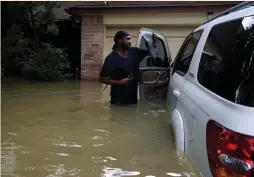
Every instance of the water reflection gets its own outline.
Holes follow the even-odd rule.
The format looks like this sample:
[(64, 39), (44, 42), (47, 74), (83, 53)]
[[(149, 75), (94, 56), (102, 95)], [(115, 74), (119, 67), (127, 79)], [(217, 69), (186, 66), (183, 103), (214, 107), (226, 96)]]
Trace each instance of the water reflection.
[(105, 167), (107, 168), (102, 169), (101, 177), (108, 177), (121, 176), (119, 177), (124, 176), (136, 176), (140, 174), (140, 172), (132, 171), (124, 171), (120, 168), (111, 168)]
[(171, 140), (172, 135), (168, 134), (166, 123), (169, 119), (165, 104), (159, 101), (144, 103), (135, 106), (123, 107), (117, 107), (111, 106), (108, 102), (108, 92), (102, 92), (102, 86), (96, 83), (86, 82), (39, 83), (21, 82), (13, 81), (2, 84), (2, 160), (2, 176), (50, 177), (77, 176), (93, 177), (102, 176), (106, 177), (113, 176), (153, 176), (160, 177), (174, 175), (195, 176), (190, 169), (187, 161), (180, 165), (176, 156), (174, 144)]

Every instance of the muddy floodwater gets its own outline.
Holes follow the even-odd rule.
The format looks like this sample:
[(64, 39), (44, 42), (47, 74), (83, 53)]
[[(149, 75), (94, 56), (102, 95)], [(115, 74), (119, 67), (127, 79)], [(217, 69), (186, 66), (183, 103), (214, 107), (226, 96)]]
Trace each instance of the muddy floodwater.
[(144, 101), (137, 106), (117, 107), (112, 107), (109, 103), (109, 89), (103, 90), (103, 86), (94, 82), (67, 81), (61, 82), (31, 82), (12, 79), (2, 82), (1, 99), (2, 99), (1, 134), (1, 172), (2, 176), (29, 177), (113, 177), (129, 176), (146, 177), (156, 176), (157, 177), (175, 176), (193, 177), (198, 175), (188, 160), (178, 161), (172, 135), (170, 131), (168, 131), (167, 124), (170, 118), (164, 101)]

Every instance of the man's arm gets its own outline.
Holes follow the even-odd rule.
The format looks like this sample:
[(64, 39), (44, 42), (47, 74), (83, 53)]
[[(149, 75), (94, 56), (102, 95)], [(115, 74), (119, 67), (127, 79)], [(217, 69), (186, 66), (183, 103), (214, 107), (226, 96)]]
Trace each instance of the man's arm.
[(114, 70), (114, 64), (111, 59), (107, 57), (105, 60), (105, 61), (101, 69), (99, 76), (99, 82), (104, 84), (111, 85), (127, 85), (128, 83), (128, 79), (122, 79), (118, 81), (117, 80), (113, 80), (110, 78)]
[(118, 81), (117, 80), (113, 80), (107, 77), (104, 77), (100, 76), (99, 78), (99, 82), (104, 84), (111, 85), (128, 85), (129, 81), (129, 80), (125, 78)]
[(138, 63), (139, 65), (146, 56), (150, 56), (150, 54), (148, 50), (147, 49), (143, 49), (137, 48), (139, 56), (138, 59)]

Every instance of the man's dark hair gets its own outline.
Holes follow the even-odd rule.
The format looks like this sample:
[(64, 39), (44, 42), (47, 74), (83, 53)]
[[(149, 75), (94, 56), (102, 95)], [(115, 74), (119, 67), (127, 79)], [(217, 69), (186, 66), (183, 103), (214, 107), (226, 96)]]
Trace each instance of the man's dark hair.
[(119, 39), (122, 39), (127, 36), (130, 36), (130, 33), (124, 30), (121, 30), (117, 32), (114, 37), (114, 44), (112, 48), (112, 50), (115, 50), (117, 46), (117, 43)]

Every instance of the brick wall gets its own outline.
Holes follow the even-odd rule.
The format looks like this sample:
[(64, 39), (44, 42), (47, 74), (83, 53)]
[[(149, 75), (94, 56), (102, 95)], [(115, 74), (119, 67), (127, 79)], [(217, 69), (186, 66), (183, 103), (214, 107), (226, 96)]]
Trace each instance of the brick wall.
[(98, 78), (99, 72), (101, 67), (103, 63), (103, 59), (104, 37), (104, 33), (103, 16), (101, 15), (85, 15), (80, 19), (82, 20), (81, 25), (81, 75), (81, 79), (84, 80), (97, 80)]

